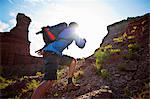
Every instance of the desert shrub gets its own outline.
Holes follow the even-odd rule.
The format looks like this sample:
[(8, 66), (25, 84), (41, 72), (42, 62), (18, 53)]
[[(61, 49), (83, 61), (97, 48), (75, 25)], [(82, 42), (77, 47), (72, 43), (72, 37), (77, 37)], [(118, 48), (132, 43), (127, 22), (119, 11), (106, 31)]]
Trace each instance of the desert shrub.
[(120, 53), (122, 51), (119, 49), (111, 49), (110, 52), (112, 54), (116, 53)]
[(74, 73), (75, 82), (79, 82), (79, 81), (82, 76), (83, 78), (84, 72), (83, 70), (78, 70), (78, 71)]
[(138, 99), (149, 99), (150, 97), (150, 90), (145, 90), (147, 91), (143, 91), (138, 95)]
[(5, 96), (3, 97), (8, 97), (12, 98), (12, 97), (16, 99), (20, 99), (24, 93), (25, 94), (28, 93), (30, 90), (30, 92), (34, 90), (39, 85), (40, 81), (34, 79), (30, 80), (32, 79), (27, 76), (23, 76), (25, 77), (18, 78), (15, 80), (10, 79), (6, 79), (2, 77), (0, 77), (0, 87), (1, 87), (0, 89), (2, 89), (2, 97)]
[(139, 56), (138, 51), (140, 50), (140, 46), (137, 44), (129, 44), (128, 47), (128, 53), (124, 55), (123, 54), (123, 58), (131, 60), (139, 59)]
[(101, 74), (101, 69), (102, 71), (104, 61), (107, 59), (108, 59), (109, 55), (110, 55), (108, 51), (101, 49), (99, 49), (95, 54), (96, 59), (96, 63), (95, 68), (96, 66), (96, 72), (99, 74)]
[(105, 51), (107, 49), (111, 49), (113, 47), (111, 46), (113, 45), (109, 44), (105, 46), (104, 47)]
[(150, 82), (146, 83), (145, 82), (145, 87), (148, 88), (150, 88)]
[(119, 43), (123, 42), (123, 36), (117, 38), (113, 38), (113, 41)]
[(103, 69), (102, 64), (98, 63), (97, 63), (95, 67), (96, 68), (96, 72), (99, 74), (100, 74), (102, 67)]
[(40, 83), (40, 81), (37, 81), (33, 79), (33, 81), (32, 79), (30, 83), (27, 83), (27, 88), (30, 90), (32, 90), (38, 87)]
[(125, 31), (122, 36), (125, 40), (127, 37), (127, 33)]
[(7, 80), (1, 76), (0, 77), (0, 82), (5, 82)]
[(77, 64), (81, 64), (85, 63), (85, 60), (87, 59), (83, 58), (79, 58), (81, 59), (77, 59)]
[(0, 89), (4, 89), (5, 88), (11, 84), (17, 82), (14, 80), (10, 79), (6, 79), (1, 76), (0, 77)]
[(0, 83), (0, 89), (3, 89), (5, 88), (10, 84), (6, 83)]
[(64, 69), (60, 69), (58, 70), (57, 71), (57, 76), (58, 80), (61, 79), (62, 76), (64, 75), (65, 71)]
[(135, 38), (135, 36), (128, 36), (127, 38), (130, 40)]
[(131, 98), (134, 99), (149, 99), (150, 97), (150, 89), (149, 91), (150, 87), (150, 82), (147, 83), (146, 82), (141, 91), (142, 92), (137, 93), (137, 95), (135, 95)]
[(40, 76), (39, 77), (44, 75), (40, 72), (38, 72), (37, 71), (36, 76)]
[(129, 51), (133, 53), (139, 50), (140, 48), (141, 47), (137, 44), (129, 44), (128, 47)]
[(109, 55), (108, 51), (106, 51), (99, 49), (101, 50), (99, 50), (95, 53), (96, 61), (96, 65), (101, 64), (105, 61), (105, 58), (106, 60), (109, 56)]
[(40, 82), (41, 81), (37, 81), (33, 79), (34, 80), (30, 80), (32, 81), (26, 84), (26, 88), (21, 90), (23, 91), (22, 92), (24, 93), (30, 90), (34, 90), (35, 89), (39, 86)]
[(54, 95), (52, 96), (57, 97), (60, 95), (57, 93), (58, 92), (54, 93)]
[(83, 76), (84, 72), (83, 70), (78, 70), (78, 71), (74, 73), (74, 77), (77, 78), (81, 78)]
[(106, 78), (110, 77), (109, 76), (109, 72), (105, 69), (101, 69), (100, 76), (105, 79)]

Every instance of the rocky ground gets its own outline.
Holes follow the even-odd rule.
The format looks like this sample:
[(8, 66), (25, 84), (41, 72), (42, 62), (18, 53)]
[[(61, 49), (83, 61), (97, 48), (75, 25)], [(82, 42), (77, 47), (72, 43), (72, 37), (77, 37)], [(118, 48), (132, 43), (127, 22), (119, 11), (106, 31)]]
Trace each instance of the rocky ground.
[(109, 85), (114, 93), (115, 93), (115, 97), (126, 97), (136, 95), (140, 95), (141, 93), (145, 93), (149, 94), (150, 93), (148, 87), (146, 88), (148, 89), (145, 88), (148, 83), (149, 85), (149, 77), (150, 72), (149, 65), (150, 61), (149, 63), (150, 56), (149, 58), (150, 52), (149, 54), (150, 45), (149, 47), (150, 41), (149, 39), (150, 35), (150, 28), (149, 30), (150, 22), (150, 14), (146, 14), (146, 15), (139, 17), (133, 18), (129, 18), (126, 20), (119, 22), (121, 23), (116, 23), (109, 26), (108, 27), (108, 34), (103, 41), (103, 42), (99, 51), (101, 51), (101, 49), (106, 50), (103, 52), (108, 53), (108, 56), (102, 64), (104, 69), (110, 74), (109, 80), (105, 81), (110, 83), (109, 84)]
[[(95, 59), (92, 58), (92, 57), (85, 60), (80, 60), (78, 63), (75, 74), (74, 82), (78, 83), (81, 86), (79, 90), (73, 91), (70, 92), (66, 90), (67, 78), (67, 68), (64, 69), (58, 72), (58, 76), (59, 76), (58, 80), (55, 84), (47, 93), (45, 97), (45, 98), (49, 98), (51, 99), (56, 98), (61, 99), (59, 98), (71, 99), (75, 98), (76, 99), (86, 99), (93, 98), (91, 99), (98, 98), (96, 99), (103, 98), (112, 98), (113, 96), (112, 92), (109, 87), (104, 81), (103, 83), (103, 78), (96, 74), (95, 63)], [(33, 91), (33, 89), (27, 91), (23, 93), (21, 89), (26, 89), (27, 87), (27, 83), (28, 83), (33, 80), (40, 81), (41, 81), (41, 77), (37, 76), (27, 76), (27, 77), (20, 81), (19, 80), (7, 87), (3, 90), (2, 91), (4, 96), (4, 92), (6, 96), (9, 95), (10, 97), (14, 97), (18, 95), (19, 97), (26, 98), (30, 98)], [(10, 90), (11, 90), (15, 93), (5, 93)], [(21, 93), (23, 94), (18, 94)]]
[(112, 96), (112, 92), (109, 88), (105, 82), (103, 82), (103, 78), (102, 78), (96, 74), (95, 65), (95, 64), (94, 60), (89, 58), (88, 60), (82, 61), (77, 65), (77, 69), (75, 73), (75, 82), (80, 84), (81, 88), (78, 90), (69, 92), (65, 90), (66, 82), (65, 84), (66, 80), (67, 82), (66, 77), (65, 77), (61, 79), (58, 82), (54, 87), (54, 89), (50, 90), (51, 92), (49, 93), (48, 91), (46, 98), (52, 98), (56, 95), (57, 98), (63, 98), (70, 99), (74, 98), (77, 99), (81, 99), (98, 98), (111, 98)]

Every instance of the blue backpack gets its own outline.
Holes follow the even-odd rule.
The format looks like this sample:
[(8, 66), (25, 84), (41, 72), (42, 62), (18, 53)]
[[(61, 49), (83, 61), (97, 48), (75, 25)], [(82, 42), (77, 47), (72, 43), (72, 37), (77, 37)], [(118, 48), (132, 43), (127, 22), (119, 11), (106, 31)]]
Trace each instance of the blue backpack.
[(67, 28), (67, 23), (63, 22), (64, 23), (59, 23), (59, 24), (52, 26), (48, 26), (40, 28), (43, 29), (35, 34), (39, 34), (42, 33), (43, 37), (43, 39), (46, 45), (45, 46), (57, 40), (58, 35), (66, 28)]

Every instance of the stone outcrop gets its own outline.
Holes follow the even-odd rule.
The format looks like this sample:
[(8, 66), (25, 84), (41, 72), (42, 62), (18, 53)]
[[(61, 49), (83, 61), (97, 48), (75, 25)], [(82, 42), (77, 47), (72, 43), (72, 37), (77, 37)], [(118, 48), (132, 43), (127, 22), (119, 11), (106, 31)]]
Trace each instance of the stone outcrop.
[(18, 13), (17, 18), (16, 17), (17, 22), (16, 26), (8, 32), (0, 32), (0, 47), (1, 57), (0, 62), (1, 66), (2, 76), (6, 76), (19, 75), (19, 76), (26, 75), (31, 75), (35, 73), (37, 71), (41, 70), (42, 61), (41, 58), (35, 57), (30, 55), (30, 41), (28, 39), (28, 28), (30, 24), (31, 20), (30, 18), (21, 13)]
[[(109, 85), (114, 93), (116, 97), (120, 98), (121, 97), (126, 97), (135, 95), (143, 91), (144, 93), (144, 85), (148, 83), (149, 83), (150, 78), (149, 76), (150, 72), (149, 61), (149, 51), (150, 45), (149, 47), (150, 41), (149, 39), (150, 35), (150, 14), (146, 14), (143, 16), (133, 18), (129, 18), (126, 20), (121, 21), (111, 25), (107, 27), (108, 31), (107, 35), (104, 39), (101, 45), (101, 48), (105, 48), (106, 51), (111, 52), (110, 57), (103, 63), (103, 68), (107, 70), (110, 76), (107, 80), (105, 80)], [(116, 50), (117, 48), (118, 52), (113, 52), (111, 51)], [(108, 46), (112, 46), (109, 49)]]

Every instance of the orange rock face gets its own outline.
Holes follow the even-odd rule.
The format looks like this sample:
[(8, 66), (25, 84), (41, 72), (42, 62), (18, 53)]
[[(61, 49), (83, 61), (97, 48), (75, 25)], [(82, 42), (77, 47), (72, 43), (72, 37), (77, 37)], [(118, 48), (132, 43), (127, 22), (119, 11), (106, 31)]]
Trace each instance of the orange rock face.
[[(32, 74), (39, 70), (39, 66), (41, 66), (42, 62), (41, 58), (31, 56), (30, 53), (30, 41), (28, 39), (28, 28), (31, 21), (31, 19), (23, 14), (19, 13), (18, 12), (17, 19), (16, 17), (17, 22), (16, 26), (8, 32), (0, 32), (0, 47), (1, 57), (0, 62), (2, 69), (2, 74), (3, 76), (12, 75), (17, 75)], [(38, 64), (38, 68), (37, 66)]]

